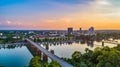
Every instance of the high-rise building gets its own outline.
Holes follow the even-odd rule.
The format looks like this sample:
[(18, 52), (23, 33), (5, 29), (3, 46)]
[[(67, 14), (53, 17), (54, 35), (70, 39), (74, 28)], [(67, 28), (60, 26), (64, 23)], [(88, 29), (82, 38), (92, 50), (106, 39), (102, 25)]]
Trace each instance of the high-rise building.
[(81, 29), (80, 27), (79, 32), (82, 33), (82, 28)]
[(73, 33), (73, 28), (68, 28), (68, 35), (72, 35)]
[(88, 35), (95, 35), (94, 27), (90, 27), (88, 31)]

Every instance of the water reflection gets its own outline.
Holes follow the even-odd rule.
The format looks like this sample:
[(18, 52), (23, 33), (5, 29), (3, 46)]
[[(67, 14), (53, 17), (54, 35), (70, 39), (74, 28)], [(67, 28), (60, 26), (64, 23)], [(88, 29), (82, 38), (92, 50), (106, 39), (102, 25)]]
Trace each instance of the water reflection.
[(0, 50), (0, 66), (9, 67), (22, 67), (30, 65), (29, 64), (29, 62), (33, 56), (32, 55), (29, 51), (25, 45), (21, 44), (22, 45), (18, 44), (20, 45), (0, 45), (1, 49)]
[(92, 40), (87, 41), (81, 40), (76, 40), (74, 41), (67, 41), (53, 42), (43, 42), (39, 43), (40, 45), (50, 51), (50, 50), (54, 50), (54, 54), (60, 57), (72, 58), (71, 57), (71, 56), (74, 52), (75, 51), (80, 51), (81, 53), (85, 53), (85, 50), (84, 52), (85, 48), (90, 48), (88, 49), (93, 50), (97, 47), (101, 47), (106, 46), (113, 47), (117, 45), (110, 43), (104, 43), (104, 46), (102, 41), (100, 41), (100, 42)]
[[(94, 47), (94, 42), (96, 42), (92, 40), (90, 41), (85, 41), (87, 42), (83, 41), (79, 41), (78, 40), (74, 41), (66, 41), (54, 42), (42, 42), (37, 44), (43, 45), (46, 49), (48, 49), (50, 48), (48, 47), (53, 45), (55, 46), (62, 45), (60, 46), (65, 45), (72, 45), (73, 43), (80, 44), (87, 44), (87, 46)], [(102, 46), (102, 43), (101, 44)]]
[(87, 46), (94, 47), (94, 41), (87, 41)]
[(23, 48), (21, 47), (26, 45), (24, 44), (1, 44), (0, 46), (0, 50), (1, 48), (8, 49), (12, 49), (19, 48)]

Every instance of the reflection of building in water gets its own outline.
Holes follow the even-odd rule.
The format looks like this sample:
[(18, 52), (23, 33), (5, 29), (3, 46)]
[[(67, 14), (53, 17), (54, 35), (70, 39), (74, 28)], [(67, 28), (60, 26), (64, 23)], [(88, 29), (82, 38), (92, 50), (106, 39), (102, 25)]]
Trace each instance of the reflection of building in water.
[(85, 44), (85, 40), (81, 40), (80, 42), (81, 44)]
[(91, 47), (94, 47), (94, 41), (87, 41), (87, 45)]
[(73, 43), (72, 42), (68, 42), (69, 45)]

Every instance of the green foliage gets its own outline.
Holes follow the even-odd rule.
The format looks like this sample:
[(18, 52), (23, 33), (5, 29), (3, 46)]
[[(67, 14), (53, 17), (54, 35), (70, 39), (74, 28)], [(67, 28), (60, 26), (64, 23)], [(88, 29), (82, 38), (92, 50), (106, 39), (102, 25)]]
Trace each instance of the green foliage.
[(33, 58), (32, 58), (29, 64), (29, 67), (40, 67), (41, 66), (40, 63), (40, 57), (36, 56)]
[(32, 58), (29, 64), (29, 67), (61, 67), (61, 65), (56, 61), (52, 61), (51, 63), (43, 62), (40, 58), (39, 56), (34, 56), (36, 57)]
[[(107, 50), (102, 50), (102, 54), (97, 57), (97, 60), (100, 62), (96, 65), (99, 67), (104, 67), (112, 65), (110, 66), (115, 67), (119, 67), (120, 65), (120, 51), (114, 49), (110, 49), (109, 47), (109, 51)], [(108, 49), (108, 48), (107, 47), (107, 49)]]
[(16, 43), (17, 41), (21, 41), (23, 39), (23, 35), (20, 35), (20, 38), (12, 38), (17, 35), (14, 34), (16, 33), (6, 33), (3, 37), (5, 36), (5, 38), (0, 38), (0, 44), (5, 44), (10, 43), (8, 44), (12, 43)]
[(75, 51), (72, 55), (72, 59), (76, 62), (79, 62), (80, 61), (81, 53), (79, 51)]
[(98, 48), (100, 47), (97, 48), (93, 51), (92, 51), (87, 48), (85, 49), (86, 53), (82, 54), (80, 52), (76, 51), (72, 54), (72, 58), (70, 59), (65, 59), (65, 58), (63, 59), (76, 67), (120, 67), (120, 45), (116, 46), (118, 47), (111, 48), (107, 47), (107, 46), (103, 48)]
[(120, 44), (118, 44), (117, 47), (115, 47), (113, 48), (119, 51), (120, 51)]
[(49, 65), (48, 67), (61, 67), (61, 65), (56, 61), (52, 61)]

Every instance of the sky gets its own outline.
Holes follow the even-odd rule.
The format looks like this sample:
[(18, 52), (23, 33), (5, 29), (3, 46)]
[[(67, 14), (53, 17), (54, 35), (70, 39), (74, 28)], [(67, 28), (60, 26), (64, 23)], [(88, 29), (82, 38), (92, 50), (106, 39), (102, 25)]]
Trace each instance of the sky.
[(65, 30), (69, 27), (72, 27), (77, 30), (78, 29), (81, 27), (83, 29), (87, 29), (92, 26), (93, 27), (97, 30), (120, 30), (120, 0), (0, 0), (0, 30)]

